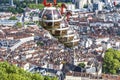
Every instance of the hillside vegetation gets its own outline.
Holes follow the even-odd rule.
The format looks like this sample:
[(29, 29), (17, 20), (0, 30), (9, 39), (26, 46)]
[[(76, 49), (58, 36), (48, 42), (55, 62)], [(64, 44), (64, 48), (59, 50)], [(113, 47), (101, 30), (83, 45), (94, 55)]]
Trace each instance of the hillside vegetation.
[(120, 73), (120, 51), (113, 49), (108, 49), (105, 53), (105, 55), (103, 61), (103, 72), (105, 73), (116, 74)]
[(6, 62), (0, 62), (0, 80), (57, 80), (57, 78), (55, 77), (52, 78), (47, 76), (43, 76), (37, 73), (33, 74), (29, 72), (25, 71), (22, 69), (15, 66), (16, 65), (9, 64)]
[[(42, 3), (43, 3), (43, 0), (38, 0), (38, 4), (36, 4), (36, 0), (22, 0), (24, 1), (17, 0), (13, 0), (15, 7), (10, 7), (3, 9), (5, 8), (0, 8), (0, 12), (7, 11), (7, 12), (11, 12), (15, 14), (19, 13), (23, 13), (24, 12), (24, 8), (28, 7), (34, 9), (43, 9), (43, 7), (44, 7)], [(0, 0), (0, 5), (8, 5), (9, 4), (9, 0)], [(71, 0), (57, 0), (57, 3), (63, 3), (61, 2), (71, 3)], [(48, 4), (49, 2), (53, 3), (53, 0), (47, 0)]]

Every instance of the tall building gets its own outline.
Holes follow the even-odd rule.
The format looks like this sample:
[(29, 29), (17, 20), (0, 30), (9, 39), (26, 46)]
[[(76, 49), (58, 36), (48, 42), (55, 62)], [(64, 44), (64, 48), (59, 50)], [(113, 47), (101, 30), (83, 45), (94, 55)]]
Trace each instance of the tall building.
[(105, 0), (103, 1), (107, 4), (111, 3), (111, 0)]
[(97, 3), (101, 1), (102, 0), (92, 0), (93, 3)]
[(72, 0), (72, 3), (75, 4), (75, 0)]
[(91, 0), (75, 0), (76, 9), (77, 8), (84, 8), (85, 5), (91, 4)]
[(9, 2), (10, 6), (14, 6), (13, 0), (9, 0)]
[(36, 4), (38, 4), (38, 0), (36, 0)]

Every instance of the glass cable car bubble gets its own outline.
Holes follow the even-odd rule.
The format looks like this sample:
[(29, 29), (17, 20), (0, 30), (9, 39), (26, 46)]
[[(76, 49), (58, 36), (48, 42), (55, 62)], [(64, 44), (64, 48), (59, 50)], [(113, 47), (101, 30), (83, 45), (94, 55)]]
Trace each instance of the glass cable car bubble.
[[(57, 38), (59, 42), (60, 42), (66, 46), (68, 47), (72, 47), (78, 44), (79, 40), (79, 36), (78, 38), (77, 34), (75, 34), (74, 30), (70, 30), (72, 29), (70, 28), (68, 23), (63, 17), (58, 9), (52, 5), (53, 6), (45, 6), (43, 10), (42, 9), (39, 15), (39, 21), (41, 26), (45, 29), (49, 31), (53, 36)], [(44, 6), (46, 4), (45, 2)]]

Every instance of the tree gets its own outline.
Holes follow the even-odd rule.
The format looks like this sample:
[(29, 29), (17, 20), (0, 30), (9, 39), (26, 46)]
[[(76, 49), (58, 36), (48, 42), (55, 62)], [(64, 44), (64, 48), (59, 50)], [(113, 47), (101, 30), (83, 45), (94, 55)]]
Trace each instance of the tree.
[(106, 73), (117, 74), (119, 72), (120, 64), (120, 51), (112, 49), (108, 49), (105, 53), (105, 55), (103, 61), (103, 72)]
[(84, 8), (88, 8), (88, 5), (86, 4), (85, 3)]
[(37, 73), (33, 74), (29, 72), (25, 71), (22, 69), (15, 66), (16, 65), (9, 64), (6, 62), (0, 62), (0, 80), (59, 80), (55, 77), (52, 78), (48, 76), (43, 76)]
[(14, 16), (13, 16), (8, 19), (10, 20), (16, 20), (18, 19)]
[(79, 63), (78, 66), (82, 68), (86, 67), (85, 66), (85, 64), (83, 63)]
[(45, 44), (41, 41), (38, 41), (37, 44), (39, 46), (43, 46)]
[(20, 28), (22, 27), (22, 24), (19, 22), (17, 22), (16, 25), (19, 29)]
[(49, 77), (47, 76), (43, 79), (46, 80), (53, 80)]
[(40, 74), (35, 74), (32, 76), (32, 80), (44, 80), (44, 77), (39, 75)]
[(29, 4), (28, 7), (34, 9), (43, 9), (44, 7), (44, 5), (42, 4), (36, 4), (38, 5), (34, 4)]
[[(8, 7), (6, 11), (6, 9), (1, 9), (0, 12), (1, 10), (4, 11), (12, 12), (14, 14), (19, 13), (23, 13), (24, 12), (24, 8), (29, 7), (29, 8), (38, 9), (43, 9), (44, 7), (42, 3), (43, 3), (43, 0), (38, 0), (38, 3), (41, 3), (36, 5), (35, 2), (35, 0), (14, 0), (14, 5), (17, 7)], [(57, 2), (60, 2), (58, 4), (62, 2), (71, 3), (71, 0), (57, 0)], [(9, 0), (0, 0), (0, 4), (4, 4), (9, 3)], [(53, 3), (53, 0), (49, 0), (47, 1)]]
[(6, 10), (13, 13), (14, 14), (18, 13), (17, 12), (15, 8), (14, 7), (10, 7)]
[(21, 75), (19, 74), (15, 74), (11, 73), (8, 75), (8, 79), (11, 80), (29, 80), (29, 78)]
[(7, 79), (8, 74), (5, 73), (6, 69), (2, 68), (1, 69), (1, 64), (0, 66), (0, 79), (3, 80), (8, 80), (8, 77)]

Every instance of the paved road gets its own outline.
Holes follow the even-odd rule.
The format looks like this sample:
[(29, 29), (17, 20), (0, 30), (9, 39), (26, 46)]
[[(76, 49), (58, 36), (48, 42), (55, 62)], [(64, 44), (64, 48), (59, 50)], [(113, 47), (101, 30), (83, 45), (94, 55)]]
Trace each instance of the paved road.
[(26, 37), (28, 38), (24, 38), (20, 39), (20, 42), (15, 44), (15, 45), (10, 48), (11, 50), (12, 51), (13, 51), (17, 48), (24, 43), (28, 42), (29, 41), (34, 40), (34, 37)]

